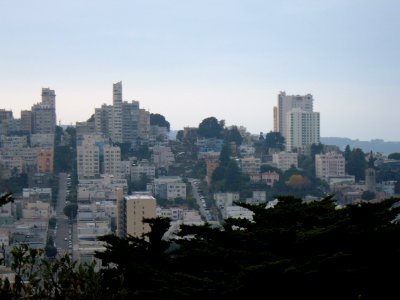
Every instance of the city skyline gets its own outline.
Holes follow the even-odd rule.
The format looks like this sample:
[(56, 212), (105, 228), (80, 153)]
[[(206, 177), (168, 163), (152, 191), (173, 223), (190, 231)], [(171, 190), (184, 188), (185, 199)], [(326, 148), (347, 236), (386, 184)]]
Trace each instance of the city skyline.
[(1, 49), (0, 90), (1, 108), (12, 110), (15, 117), (39, 101), (41, 87), (48, 87), (56, 92), (57, 122), (67, 125), (88, 119), (103, 103), (112, 104), (112, 85), (120, 80), (124, 83), (123, 100), (138, 100), (147, 111), (164, 115), (175, 131), (187, 126), (196, 126), (204, 119), (211, 116), (225, 120), (227, 125), (244, 126), (254, 134), (273, 130), (273, 109), (281, 90), (290, 95), (313, 95), (315, 110), (321, 113), (321, 137), (336, 136), (366, 140), (381, 138), (387, 141), (400, 141), (395, 129), (399, 124), (397, 116), (400, 106), (397, 96), (400, 43), (394, 38), (400, 22), (396, 16), (400, 9), (400, 3), (393, 1), (353, 1), (349, 3), (345, 1), (284, 1), (277, 3), (266, 1), (171, 1), (150, 1), (145, 3), (134, 1), (121, 1), (110, 6), (108, 2), (43, 1), (32, 3), (28, 1), (18, 1), (14, 3), (2, 3), (0, 23), (0, 31), (7, 42)]

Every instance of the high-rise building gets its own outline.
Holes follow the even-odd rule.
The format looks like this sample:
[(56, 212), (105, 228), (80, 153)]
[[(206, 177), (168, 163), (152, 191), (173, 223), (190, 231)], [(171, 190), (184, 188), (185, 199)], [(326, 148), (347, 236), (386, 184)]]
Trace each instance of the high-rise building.
[(139, 113), (139, 102), (137, 101), (128, 102), (124, 101), (122, 104), (122, 139), (124, 143), (129, 143), (134, 144), (138, 136)]
[(97, 134), (101, 134), (110, 137), (112, 133), (113, 119), (113, 106), (104, 104), (100, 108), (96, 108), (95, 111), (95, 129)]
[(32, 127), (33, 123), (32, 116), (32, 111), (28, 110), (22, 110), (20, 116), (21, 114), (21, 130), (27, 133), (32, 133)]
[(319, 112), (309, 112), (301, 110), (297, 108), (287, 113), (287, 121), (286, 146), (286, 150), (291, 151), (297, 148), (300, 148), (304, 146), (320, 143), (320, 116)]
[(42, 104), (47, 105), (53, 108), (55, 108), (55, 100), (56, 94), (55, 96), (55, 91), (48, 88), (42, 88), (42, 95), (41, 93), (42, 100)]
[(122, 143), (122, 83), (121, 81), (114, 84), (113, 85), (113, 103), (112, 130), (112, 134), (111, 139), (112, 137), (113, 142)]
[(50, 90), (49, 88), (42, 88), (42, 102), (36, 104), (32, 106), (32, 125), (33, 123), (32, 129), (33, 133), (50, 134), (54, 134), (56, 125), (55, 93), (54, 90)]
[(319, 143), (320, 137), (319, 122), (319, 113), (313, 113), (313, 97), (309, 94), (303, 96), (297, 95), (288, 95), (284, 92), (281, 92), (278, 96), (278, 105), (273, 109), (274, 121), (274, 131), (278, 132), (285, 138), (286, 144), (286, 150), (290, 151), (297, 147), (309, 145), (315, 143)]
[(156, 218), (156, 199), (148, 193), (144, 193), (137, 192), (132, 195), (126, 196), (122, 200), (118, 201), (117, 231), (119, 236), (124, 236), (131, 235), (135, 237), (140, 237), (151, 230), (149, 224), (143, 222), (144, 218)]
[(139, 122), (138, 133), (140, 139), (145, 140), (149, 139), (150, 129), (150, 112), (149, 112), (144, 109), (140, 109), (139, 112)]

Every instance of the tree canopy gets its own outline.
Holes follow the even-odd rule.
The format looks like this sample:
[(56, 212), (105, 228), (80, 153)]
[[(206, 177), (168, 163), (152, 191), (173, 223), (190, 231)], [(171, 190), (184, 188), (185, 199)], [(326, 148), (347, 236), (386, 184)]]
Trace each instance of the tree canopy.
[(170, 123), (166, 120), (164, 116), (160, 114), (152, 114), (151, 112), (150, 117), (150, 125), (156, 125), (162, 127), (166, 127), (169, 133), (170, 129)]
[(169, 219), (161, 218), (143, 220), (150, 225), (151, 231), (140, 237), (129, 236), (125, 238), (109, 235), (98, 238), (105, 243), (106, 250), (95, 254), (104, 266), (97, 272), (92, 265), (78, 265), (66, 256), (50, 261), (43, 259), (43, 250), (29, 249), (25, 244), (12, 250), (13, 259), (12, 268), (16, 273), (15, 284), (11, 285), (8, 280), (0, 281), (0, 299), (205, 299), (228, 299), (253, 298), (261, 295), (268, 299), (395, 299), (398, 295), (398, 279), (397, 272), (400, 266), (400, 226), (397, 219), (400, 212), (399, 199), (388, 199), (378, 203), (362, 203), (338, 207), (331, 197), (312, 202), (306, 202), (293, 197), (279, 197), (273, 207), (236, 203), (252, 212), (252, 219), (230, 218), (224, 221), (221, 228), (206, 224), (202, 226), (182, 225), (175, 237), (165, 238), (165, 234), (169, 228)]
[(219, 121), (214, 117), (210, 117), (205, 119), (199, 124), (198, 131), (198, 136), (206, 138), (222, 138), (223, 131), (224, 127), (224, 122), (223, 120)]

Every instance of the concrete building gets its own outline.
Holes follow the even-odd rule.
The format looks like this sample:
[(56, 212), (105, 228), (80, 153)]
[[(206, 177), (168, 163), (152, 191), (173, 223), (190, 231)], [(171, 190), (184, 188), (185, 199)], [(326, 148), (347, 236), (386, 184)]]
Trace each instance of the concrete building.
[(33, 122), (32, 111), (30, 110), (22, 110), (20, 114), (21, 118), (21, 131), (23, 131), (29, 134), (31, 134), (33, 130)]
[(149, 112), (144, 109), (140, 109), (139, 112), (138, 134), (138, 135), (141, 140), (147, 141), (149, 139), (150, 133), (150, 112)]
[(156, 168), (155, 168), (154, 164), (152, 164), (147, 160), (144, 159), (137, 163), (132, 165), (131, 168), (131, 181), (139, 181), (142, 175), (147, 175), (145, 176), (149, 179), (154, 179), (155, 175)]
[(31, 147), (46, 148), (54, 148), (54, 134), (45, 134), (37, 133), (35, 134), (31, 134), (30, 137), (30, 145)]
[(130, 143), (134, 146), (139, 135), (139, 102), (137, 101), (128, 102), (124, 101), (122, 104), (122, 138), (124, 143)]
[(148, 193), (135, 193), (125, 197), (119, 201), (118, 208), (117, 234), (120, 236), (126, 237), (127, 235), (131, 235), (135, 237), (142, 237), (144, 233), (148, 233), (151, 230), (149, 224), (143, 222), (144, 218), (156, 218), (156, 199)]
[(167, 169), (175, 162), (175, 158), (173, 153), (170, 147), (166, 146), (156, 145), (151, 149), (153, 150), (152, 159), (154, 165), (155, 165), (156, 169), (163, 168)]
[(275, 153), (272, 155), (272, 159), (273, 163), (277, 168), (283, 170), (281, 171), (285, 171), (293, 167), (297, 168), (298, 166), (298, 155), (297, 153), (283, 152), (278, 152), (280, 153)]
[(274, 127), (275, 131), (280, 132), (282, 136), (286, 139), (287, 137), (286, 135), (288, 126), (287, 121), (287, 113), (296, 108), (298, 108), (303, 111), (308, 112), (313, 112), (313, 99), (312, 95), (308, 94), (304, 96), (296, 95), (288, 95), (284, 92), (280, 92), (278, 96), (278, 102), (276, 107), (274, 107)]
[(109, 137), (111, 136), (112, 126), (113, 105), (108, 105), (104, 104), (99, 108), (95, 108), (95, 130), (97, 134), (101, 134), (106, 136)]
[(122, 83), (121, 81), (114, 84), (113, 85), (113, 108), (112, 125), (113, 123), (112, 130), (112, 135), (111, 137), (114, 143), (123, 143), (122, 134)]
[(281, 92), (278, 96), (278, 103), (273, 112), (274, 118), (274, 131), (278, 132), (285, 138), (287, 151), (291, 151), (295, 148), (315, 143), (319, 143), (320, 139), (319, 118), (319, 113), (313, 113), (313, 97), (309, 94), (303, 96), (297, 95), (288, 95), (284, 92)]
[(242, 173), (250, 175), (253, 174), (257, 174), (260, 172), (261, 164), (261, 159), (253, 156), (254, 157), (245, 157), (241, 159), (240, 160), (240, 165), (242, 172)]
[(77, 147), (77, 169), (78, 179), (84, 179), (95, 178), (99, 176), (100, 172), (100, 154), (99, 147), (96, 145), (85, 144)]
[(215, 193), (213, 197), (216, 204), (218, 208), (222, 209), (226, 207), (234, 205), (233, 204), (233, 202), (238, 202), (240, 199), (240, 194), (237, 192), (228, 192), (224, 193), (220, 192), (222, 193)]
[(250, 180), (255, 183), (262, 183), (272, 187), (273, 186), (275, 182), (279, 181), (280, 176), (279, 175), (279, 174), (274, 171), (273, 172), (269, 171), (267, 172), (260, 173), (258, 174), (254, 174), (250, 175)]
[(54, 168), (53, 164), (54, 160), (54, 152), (53, 148), (51, 149), (43, 149), (39, 150), (37, 160), (37, 172), (42, 173), (52, 173), (54, 172)]
[(184, 183), (180, 177), (176, 176), (162, 176), (164, 177), (155, 178), (153, 185), (153, 195), (162, 199), (172, 200), (178, 198), (186, 199), (187, 195), (186, 187), (186, 183)]
[(115, 178), (121, 178), (121, 152), (120, 147), (116, 146), (105, 145), (104, 147), (104, 151), (103, 155), (104, 161), (103, 173), (105, 174), (109, 174), (114, 175)]
[(50, 90), (49, 88), (42, 88), (42, 99), (41, 103), (38, 103), (32, 106), (31, 113), (32, 111), (32, 128), (33, 133), (54, 134), (55, 131), (56, 121), (55, 93), (54, 90)]
[(100, 176), (102, 178), (94, 179), (80, 179), (78, 185), (77, 196), (78, 202), (88, 202), (110, 200), (115, 201), (117, 198), (117, 191), (120, 191), (122, 197), (128, 194), (128, 185), (126, 179), (122, 179), (114, 178), (114, 176), (105, 174)]
[(286, 150), (289, 151), (309, 145), (316, 144), (320, 144), (320, 116), (319, 112), (313, 112), (303, 111), (297, 108), (298, 109), (294, 109), (287, 113), (287, 118), (286, 125), (287, 123), (286, 142)]
[(325, 154), (317, 154), (315, 157), (315, 163), (316, 177), (328, 181), (332, 177), (340, 177), (345, 176), (345, 160), (342, 154), (339, 154), (334, 152), (330, 152)]

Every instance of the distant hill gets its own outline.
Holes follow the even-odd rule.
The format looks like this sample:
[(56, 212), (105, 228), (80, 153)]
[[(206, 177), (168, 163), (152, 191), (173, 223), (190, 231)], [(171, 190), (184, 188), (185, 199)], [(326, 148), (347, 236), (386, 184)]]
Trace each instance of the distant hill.
[(348, 144), (351, 149), (356, 148), (361, 148), (364, 152), (368, 152), (372, 151), (375, 152), (379, 152), (386, 155), (396, 152), (400, 152), (400, 142), (386, 142), (380, 139), (376, 139), (369, 141), (361, 141), (357, 139), (353, 140), (349, 138), (335, 137), (321, 137), (321, 143), (328, 145), (334, 145), (338, 146), (342, 151)]

